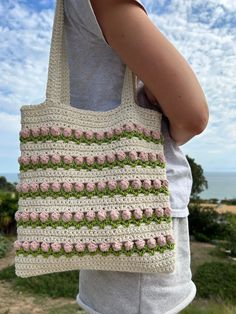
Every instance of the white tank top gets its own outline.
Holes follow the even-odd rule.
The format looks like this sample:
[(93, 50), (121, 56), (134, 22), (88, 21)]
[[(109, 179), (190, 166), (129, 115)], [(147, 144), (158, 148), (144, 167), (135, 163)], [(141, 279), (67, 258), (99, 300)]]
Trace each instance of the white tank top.
[[(108, 44), (104, 37), (91, 5), (90, 0), (65, 0), (65, 30), (67, 51), (70, 74), (70, 87), (71, 105), (77, 108), (98, 111), (105, 111), (113, 109), (119, 105), (121, 101), (121, 96), (125, 67), (125, 65), (121, 59)], [(162, 132), (165, 139), (164, 149), (167, 165), (167, 177), (169, 181), (170, 201), (173, 212), (173, 217), (184, 217), (189, 215), (188, 205), (192, 184), (192, 179), (191, 170), (187, 160), (180, 148), (169, 135), (167, 118), (163, 116), (162, 127)], [(157, 110), (157, 108), (149, 103), (143, 91), (142, 82), (140, 82), (137, 92), (137, 101), (140, 106), (152, 108)], [(144, 5), (141, 1), (137, 1), (146, 12), (147, 11)]]

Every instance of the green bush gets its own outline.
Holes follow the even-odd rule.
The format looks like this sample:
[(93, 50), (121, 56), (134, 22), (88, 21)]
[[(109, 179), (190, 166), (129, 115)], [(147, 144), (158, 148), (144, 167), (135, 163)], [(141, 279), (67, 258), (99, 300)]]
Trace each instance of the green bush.
[(10, 246), (10, 241), (5, 237), (1, 235), (0, 236), (0, 258), (4, 257)]
[(195, 233), (194, 236), (196, 241), (209, 243), (210, 242), (211, 242), (210, 238), (201, 233)]
[(197, 237), (201, 237), (205, 242), (208, 238), (208, 242), (214, 239), (224, 240), (227, 234), (228, 230), (228, 224), (225, 220), (223, 214), (219, 213), (210, 207), (203, 207), (198, 203), (191, 203), (189, 206), (190, 215), (189, 216), (189, 229), (190, 235)]
[(231, 302), (232, 304), (236, 304), (236, 265), (228, 263), (216, 262), (212, 262), (210, 263), (206, 263), (198, 267), (197, 271), (193, 277), (193, 281), (194, 281), (197, 287), (197, 295), (203, 298), (207, 298), (220, 299)]
[(75, 298), (78, 292), (79, 286), (79, 271), (72, 271), (55, 273), (38, 276), (26, 278), (20, 278), (15, 275), (15, 264), (0, 271), (0, 280), (4, 280), (10, 282), (16, 290), (20, 291), (24, 291), (39, 295), (43, 295), (48, 296), (53, 298), (62, 297)]

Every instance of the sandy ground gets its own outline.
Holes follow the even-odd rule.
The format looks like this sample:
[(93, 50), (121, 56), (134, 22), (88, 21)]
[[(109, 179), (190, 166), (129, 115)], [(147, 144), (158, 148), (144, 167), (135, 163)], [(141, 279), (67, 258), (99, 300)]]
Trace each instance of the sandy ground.
[[(68, 307), (68, 311), (62, 313), (74, 313), (87, 314), (83, 311), (79, 311), (79, 306), (77, 305), (75, 300), (67, 298), (60, 298), (54, 299), (47, 297), (32, 296), (32, 295), (25, 292), (16, 291), (12, 288), (10, 283), (4, 281), (0, 281), (0, 314), (40, 314), (51, 313), (52, 310), (58, 309), (58, 311), (64, 307)], [(10, 249), (7, 253), (5, 257), (0, 259), (0, 270), (6, 267), (14, 264), (15, 252), (12, 244)]]
[(218, 205), (209, 203), (204, 203), (200, 205), (203, 207), (210, 207), (216, 210), (217, 212), (222, 213), (230, 212), (231, 213), (236, 214), (236, 205), (228, 205), (222, 204)]

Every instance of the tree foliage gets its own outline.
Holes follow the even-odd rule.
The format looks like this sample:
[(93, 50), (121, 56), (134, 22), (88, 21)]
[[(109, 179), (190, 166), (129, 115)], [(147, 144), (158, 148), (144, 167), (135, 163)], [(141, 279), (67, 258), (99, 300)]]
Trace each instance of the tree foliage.
[(193, 179), (193, 183), (191, 193), (191, 197), (194, 199), (198, 198), (198, 195), (203, 191), (208, 188), (208, 183), (204, 175), (203, 169), (202, 169), (201, 165), (197, 164), (194, 159), (186, 155), (186, 157), (189, 163), (191, 170)]

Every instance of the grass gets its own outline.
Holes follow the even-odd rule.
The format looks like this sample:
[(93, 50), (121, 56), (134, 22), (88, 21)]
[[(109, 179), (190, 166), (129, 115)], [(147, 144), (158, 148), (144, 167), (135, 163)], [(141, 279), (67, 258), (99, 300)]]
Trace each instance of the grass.
[(222, 300), (217, 300), (219, 301), (209, 299), (209, 300), (204, 299), (196, 298), (185, 310), (181, 311), (181, 314), (235, 314), (236, 312), (236, 307), (233, 305), (225, 303), (222, 303)]
[(11, 242), (7, 237), (0, 235), (0, 258), (1, 258), (5, 257), (6, 253), (9, 249)]
[(10, 282), (14, 288), (19, 291), (31, 292), (31, 293), (39, 295), (44, 295), (48, 296), (52, 298), (64, 297), (71, 298), (75, 298), (78, 292), (79, 282), (79, 271), (74, 271), (54, 273), (45, 275), (26, 278), (20, 278), (15, 275), (15, 265), (13, 265), (0, 270), (0, 280), (4, 280)]

